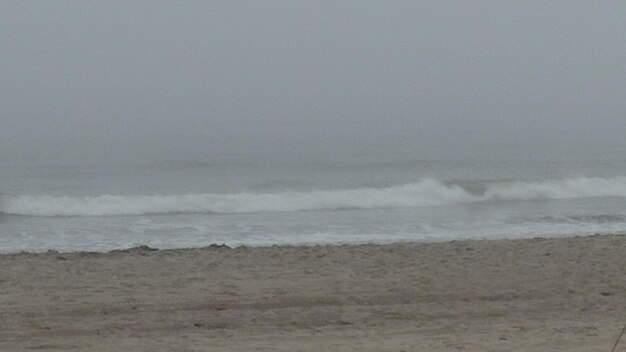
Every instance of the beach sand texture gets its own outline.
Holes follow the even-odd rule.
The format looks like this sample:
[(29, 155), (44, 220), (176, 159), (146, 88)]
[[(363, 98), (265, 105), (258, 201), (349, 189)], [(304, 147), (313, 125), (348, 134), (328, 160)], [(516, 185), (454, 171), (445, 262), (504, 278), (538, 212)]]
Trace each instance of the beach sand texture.
[[(574, 238), (446, 242), (442, 243), (341, 246), (242, 248), (209, 248), (153, 251), (145, 247), (107, 253), (74, 253), (6, 254), (0, 256), (0, 351), (414, 351), (611, 351), (626, 322), (626, 236), (594, 236)], [(615, 351), (626, 351), (626, 341), (620, 342)]]

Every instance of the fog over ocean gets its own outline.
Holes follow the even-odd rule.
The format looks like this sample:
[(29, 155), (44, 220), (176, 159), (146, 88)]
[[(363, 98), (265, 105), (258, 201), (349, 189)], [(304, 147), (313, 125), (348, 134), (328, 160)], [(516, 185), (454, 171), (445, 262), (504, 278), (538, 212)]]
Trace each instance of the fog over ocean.
[(107, 250), (144, 244), (162, 248), (201, 246), (217, 243), (254, 245), (432, 241), (472, 238), (503, 238), (626, 233), (626, 94), (626, 4), (571, 1), (566, 3), (452, 2), (240, 2), (29, 2), (5, 1), (0, 16), (0, 60), (0, 252), (60, 250)]

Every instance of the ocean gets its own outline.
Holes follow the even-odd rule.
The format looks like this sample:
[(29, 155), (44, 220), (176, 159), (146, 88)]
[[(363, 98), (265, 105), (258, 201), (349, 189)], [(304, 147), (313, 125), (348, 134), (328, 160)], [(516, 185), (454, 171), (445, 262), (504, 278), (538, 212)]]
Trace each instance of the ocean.
[(410, 241), (435, 241), (581, 235), (626, 232), (626, 158), (617, 152), (597, 154), (499, 158), (482, 154), (460, 158), (446, 157), (413, 159), (409, 156), (398, 157), (360, 156), (322, 160), (282, 160), (264, 161), (242, 158), (202, 161), (177, 160), (116, 163), (55, 164), (42, 162), (5, 164), (0, 173), (0, 252), (60, 250), (65, 251), (103, 251), (142, 245), (160, 248), (198, 247), (215, 243), (233, 246), (304, 245)]

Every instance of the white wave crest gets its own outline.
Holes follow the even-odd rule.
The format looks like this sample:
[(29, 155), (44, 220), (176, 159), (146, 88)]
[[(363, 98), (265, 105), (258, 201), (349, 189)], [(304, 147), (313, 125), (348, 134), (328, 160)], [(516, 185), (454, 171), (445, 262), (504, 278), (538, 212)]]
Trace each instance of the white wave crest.
[(552, 199), (566, 199), (614, 196), (615, 197), (626, 197), (626, 177), (607, 178), (591, 177), (582, 177), (560, 180), (546, 181), (537, 183), (519, 182), (510, 182), (490, 185), (483, 196), (484, 200), (529, 200)]
[(34, 216), (104, 216), (187, 213), (224, 213), (287, 212), (293, 211), (316, 210), (384, 208), (413, 208), (417, 207), (502, 200), (566, 199), (610, 196), (626, 197), (626, 177), (608, 178), (576, 178), (535, 183), (525, 182), (504, 182), (487, 185), (484, 194), (473, 194), (457, 185), (446, 185), (436, 180), (426, 179), (416, 183), (380, 188), (369, 188), (346, 190), (272, 193), (200, 194), (158, 196), (138, 196), (106, 195), (93, 197), (39, 196), (5, 196), (0, 203), (0, 212), (7, 214)]

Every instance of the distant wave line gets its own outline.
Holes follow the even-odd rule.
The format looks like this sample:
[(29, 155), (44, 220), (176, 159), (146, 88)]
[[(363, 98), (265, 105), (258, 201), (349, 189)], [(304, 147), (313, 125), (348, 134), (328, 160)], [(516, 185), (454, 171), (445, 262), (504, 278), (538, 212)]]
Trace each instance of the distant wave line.
[(310, 191), (306, 192), (294, 191), (278, 193), (254, 193), (163, 195), (140, 196), (120, 195), (107, 195), (87, 197), (14, 195), (5, 195), (0, 198), (0, 213), (15, 215), (36, 216), (107, 216), (196, 213), (218, 214), (273, 212), (286, 212), (314, 210), (363, 209), (392, 208), (414, 208), (428, 206), (474, 203), (497, 200), (536, 200), (589, 198), (596, 197), (626, 197), (626, 177), (603, 178), (597, 177), (580, 177), (538, 182), (495, 182), (486, 184), (483, 192), (478, 193), (469, 191), (458, 184), (448, 184), (432, 179), (425, 179), (415, 183), (376, 188)]

